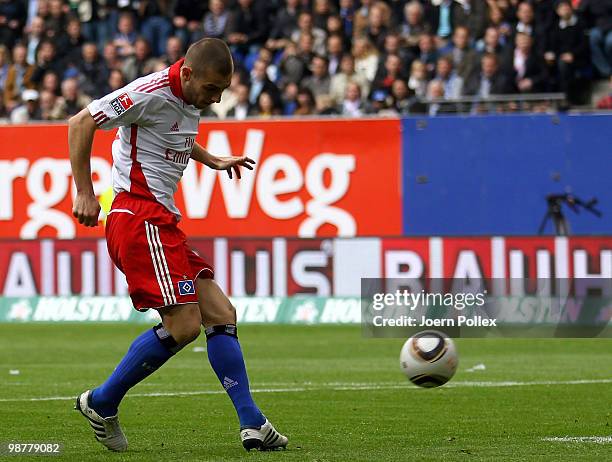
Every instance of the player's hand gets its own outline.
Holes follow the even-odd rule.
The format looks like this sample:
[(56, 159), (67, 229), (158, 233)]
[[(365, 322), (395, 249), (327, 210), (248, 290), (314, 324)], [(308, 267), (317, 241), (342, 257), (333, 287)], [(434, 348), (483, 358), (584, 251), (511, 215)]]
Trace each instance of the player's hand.
[(246, 156), (241, 156), (239, 157), (218, 157), (216, 168), (219, 170), (226, 170), (230, 179), (234, 178), (233, 177), (232, 170), (234, 170), (237, 178), (240, 179), (241, 175), (239, 167), (242, 166), (250, 170), (253, 170), (253, 166), (256, 162), (252, 159)]
[(99, 203), (95, 196), (91, 193), (77, 193), (73, 206), (73, 214), (75, 218), (77, 218), (79, 223), (89, 227), (95, 227), (98, 223), (98, 219), (101, 208)]

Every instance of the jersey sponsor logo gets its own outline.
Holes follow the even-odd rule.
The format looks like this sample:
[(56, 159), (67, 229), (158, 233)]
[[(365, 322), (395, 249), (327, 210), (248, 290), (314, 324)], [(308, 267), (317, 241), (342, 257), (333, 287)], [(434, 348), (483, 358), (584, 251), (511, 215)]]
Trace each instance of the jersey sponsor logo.
[(121, 115), (123, 113), (128, 109), (134, 105), (133, 101), (127, 93), (123, 93), (116, 98), (110, 101), (110, 104), (114, 111), (117, 115)]
[(178, 287), (179, 295), (191, 295), (195, 294), (195, 289), (194, 282), (190, 280), (182, 280), (177, 283)]
[(191, 151), (176, 151), (172, 149), (167, 148), (165, 152), (165, 157), (166, 159), (179, 164), (187, 165), (190, 159)]
[(177, 132), (179, 131), (179, 127), (178, 122), (176, 122), (171, 126), (170, 131), (173, 132)]

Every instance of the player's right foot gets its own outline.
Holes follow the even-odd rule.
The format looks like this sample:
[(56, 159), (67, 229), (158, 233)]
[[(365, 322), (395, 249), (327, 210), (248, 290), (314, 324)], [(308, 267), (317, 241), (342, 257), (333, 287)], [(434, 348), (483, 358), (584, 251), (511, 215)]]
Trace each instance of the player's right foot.
[(90, 399), (91, 391), (87, 390), (78, 396), (76, 399), (75, 409), (79, 410), (83, 416), (87, 418), (94, 431), (96, 439), (110, 450), (115, 451), (126, 451), (128, 443), (119, 423), (118, 415), (107, 417), (105, 418), (99, 415), (94, 409), (90, 407)]
[(266, 419), (265, 423), (260, 427), (245, 427), (241, 428), (240, 434), (243, 446), (247, 450), (256, 449), (261, 451), (281, 449), (286, 447), (288, 442), (288, 438), (276, 431), (272, 424)]

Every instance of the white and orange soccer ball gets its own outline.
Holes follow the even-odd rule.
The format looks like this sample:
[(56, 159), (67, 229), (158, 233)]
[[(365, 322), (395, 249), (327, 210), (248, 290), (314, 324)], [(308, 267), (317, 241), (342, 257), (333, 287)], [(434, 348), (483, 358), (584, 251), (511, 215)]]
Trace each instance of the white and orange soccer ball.
[(449, 381), (455, 373), (458, 365), (458, 357), (456, 348), (453, 340), (443, 333), (435, 330), (427, 330), (418, 333), (408, 339), (402, 347), (400, 355), (400, 367), (410, 381), (416, 385), (428, 388), (440, 386)]

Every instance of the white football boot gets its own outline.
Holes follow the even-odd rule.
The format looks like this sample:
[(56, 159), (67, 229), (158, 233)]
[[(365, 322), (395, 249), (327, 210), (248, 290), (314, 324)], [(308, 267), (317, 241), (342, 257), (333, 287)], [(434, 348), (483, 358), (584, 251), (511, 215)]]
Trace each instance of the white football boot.
[(286, 447), (288, 442), (288, 438), (278, 432), (270, 422), (266, 419), (265, 423), (260, 427), (247, 427), (241, 428), (240, 434), (243, 446), (247, 450), (256, 449), (261, 451), (281, 449)]
[(76, 400), (75, 409), (79, 410), (83, 416), (87, 418), (89, 423), (94, 431), (96, 439), (110, 450), (120, 452), (126, 450), (128, 445), (127, 439), (122, 430), (117, 415), (104, 418), (89, 406), (89, 398), (91, 394), (91, 390), (87, 390), (78, 396)]

